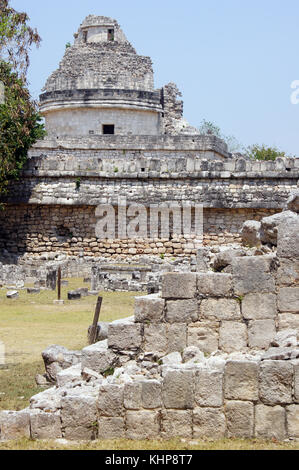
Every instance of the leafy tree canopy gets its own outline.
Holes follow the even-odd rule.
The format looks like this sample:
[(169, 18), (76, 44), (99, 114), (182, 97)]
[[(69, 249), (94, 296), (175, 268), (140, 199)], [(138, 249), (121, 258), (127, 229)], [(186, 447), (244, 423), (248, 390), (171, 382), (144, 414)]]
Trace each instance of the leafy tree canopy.
[(286, 153), (282, 151), (275, 147), (267, 147), (267, 146), (263, 144), (263, 145), (256, 144), (251, 146), (247, 147), (246, 154), (249, 158), (256, 160), (262, 160), (273, 161), (280, 157), (281, 158), (287, 157)]
[(227, 143), (229, 152), (232, 152), (230, 153), (241, 151), (241, 147), (242, 148), (240, 144), (234, 136), (226, 136), (222, 134), (220, 127), (219, 127), (214, 123), (210, 121), (208, 121), (204, 119), (201, 123), (199, 129), (200, 133), (204, 135), (211, 134), (216, 136), (223, 140)]
[(30, 147), (39, 139), (44, 137), (45, 133), (44, 128), (37, 110), (36, 104), (30, 100), (30, 95), (22, 80), (11, 70), (11, 66), (2, 61), (0, 64), (0, 81), (3, 81), (5, 94), (4, 104), (0, 104), (0, 194), (5, 191), (10, 180), (17, 178), (27, 157), (27, 153)]
[(0, 56), (2, 60), (11, 64), (13, 70), (17, 72), (20, 77), (25, 82), (26, 78), (26, 74), (29, 64), (29, 53), (32, 45), (39, 46), (41, 39), (36, 29), (32, 29), (28, 24), (29, 18), (27, 14), (23, 12), (18, 12), (11, 8), (8, 0), (0, 0)]

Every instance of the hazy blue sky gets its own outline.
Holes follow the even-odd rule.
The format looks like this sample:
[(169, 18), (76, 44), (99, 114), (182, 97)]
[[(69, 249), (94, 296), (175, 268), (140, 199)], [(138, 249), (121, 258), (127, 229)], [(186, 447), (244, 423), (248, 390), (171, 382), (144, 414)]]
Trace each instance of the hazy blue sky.
[(243, 144), (263, 143), (277, 146), (291, 154), (299, 154), (299, 105), (292, 105), (290, 99), (292, 82), (299, 79), (299, 0), (153, 0), (149, 1), (139, 0), (50, 0), (46, 1), (30, 0), (12, 0), (12, 6), (18, 10), (25, 10), (31, 18), (31, 25), (37, 28), (43, 40), (41, 47), (36, 51), (32, 51), (29, 78), (31, 91), (34, 97), (38, 96), (49, 74), (56, 69), (63, 55), (66, 43), (73, 40), (73, 34), (88, 14), (110, 16), (118, 20), (126, 35), (139, 54), (152, 57), (155, 74), (155, 86), (159, 87), (171, 81), (175, 82), (183, 93), (185, 118), (193, 125), (198, 126), (203, 119), (211, 120), (220, 126), (223, 133), (233, 135)]

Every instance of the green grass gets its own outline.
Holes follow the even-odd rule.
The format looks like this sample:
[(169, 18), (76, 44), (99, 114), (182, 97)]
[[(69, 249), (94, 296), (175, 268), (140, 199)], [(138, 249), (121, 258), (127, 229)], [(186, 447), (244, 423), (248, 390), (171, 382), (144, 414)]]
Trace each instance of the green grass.
[[(28, 406), (28, 399), (33, 395), (39, 392), (41, 388), (35, 385), (35, 374), (44, 372), (43, 362), (40, 354), (48, 345), (57, 344), (62, 345), (70, 349), (78, 350), (87, 345), (87, 327), (92, 323), (97, 297), (84, 297), (76, 301), (67, 301), (67, 291), (82, 287), (88, 287), (88, 284), (83, 283), (83, 279), (71, 279), (68, 286), (62, 288), (62, 297), (65, 301), (64, 305), (54, 305), (53, 301), (57, 294), (53, 291), (44, 290), (39, 294), (27, 294), (27, 290), (19, 290), (19, 298), (12, 300), (6, 298), (7, 289), (0, 289), (0, 340), (5, 344), (6, 364), (0, 368), (0, 409), (21, 409)], [(100, 318), (101, 321), (110, 321), (129, 316), (133, 314), (134, 297), (141, 293), (123, 292), (111, 293), (102, 291), (103, 301)]]
[(37, 441), (26, 439), (16, 441), (11, 441), (0, 443), (0, 450), (93, 450), (111, 450), (115, 451), (126, 450), (177, 450), (181, 451), (186, 450), (276, 450), (299, 450), (299, 442), (289, 443), (285, 442), (281, 443), (273, 441), (266, 441), (255, 439), (248, 440), (236, 439), (225, 439), (216, 441), (204, 440), (189, 440), (185, 439), (132, 441), (123, 439), (117, 440), (100, 440), (88, 442), (68, 442), (63, 444), (58, 441)]

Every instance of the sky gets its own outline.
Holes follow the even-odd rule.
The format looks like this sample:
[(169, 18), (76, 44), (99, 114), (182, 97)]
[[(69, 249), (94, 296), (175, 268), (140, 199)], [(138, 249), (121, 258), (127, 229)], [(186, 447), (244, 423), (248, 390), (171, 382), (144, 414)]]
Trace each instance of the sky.
[(40, 49), (32, 49), (29, 73), (30, 92), (37, 99), (48, 76), (56, 69), (63, 56), (66, 42), (73, 42), (73, 35), (87, 15), (92, 14), (116, 18), (138, 54), (152, 57), (155, 76), (155, 87), (158, 88), (170, 82), (175, 82), (183, 94), (184, 106), (184, 116), (191, 125), (198, 127), (203, 119), (217, 124), (224, 135), (232, 135), (244, 146), (258, 143), (277, 147), (288, 154), (299, 156), (299, 104), (292, 104), (291, 95), (294, 91), (291, 87), (292, 82), (299, 79), (299, 0), (132, 0), (51, 0), (47, 1), (29, 0), (11, 0), (12, 7), (19, 11), (26, 11), (30, 18), (30, 25), (37, 28), (42, 40)]

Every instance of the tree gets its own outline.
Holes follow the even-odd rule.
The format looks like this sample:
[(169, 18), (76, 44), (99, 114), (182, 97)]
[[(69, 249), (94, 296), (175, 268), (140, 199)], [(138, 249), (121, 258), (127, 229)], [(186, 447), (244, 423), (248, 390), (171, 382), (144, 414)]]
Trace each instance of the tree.
[(15, 11), (10, 5), (8, 0), (0, 0), (0, 89), (1, 93), (0, 108), (0, 195), (5, 192), (10, 181), (18, 177), (27, 158), (27, 153), (29, 149), (39, 138), (43, 138), (45, 134), (44, 127), (38, 113), (37, 104), (31, 98), (26, 85), (26, 75), (29, 64), (29, 54), (32, 44), (38, 46), (41, 40), (36, 30), (32, 29), (28, 24), (29, 19), (27, 14)]
[(275, 147), (268, 147), (264, 144), (260, 145), (258, 144), (254, 144), (256, 145), (248, 146), (246, 152), (247, 157), (248, 157), (254, 160), (273, 161), (277, 159), (275, 158), (283, 158), (287, 157), (286, 153), (282, 151)]
[(234, 136), (226, 136), (222, 134), (220, 127), (219, 127), (214, 123), (210, 121), (203, 119), (199, 128), (200, 133), (204, 135), (214, 135), (221, 139), (225, 141), (228, 146), (228, 151), (232, 153), (236, 152), (241, 151), (242, 147), (238, 141)]
[(29, 18), (27, 14), (23, 12), (16, 12), (9, 4), (9, 0), (0, 0), (0, 56), (2, 60), (11, 64), (13, 71), (17, 72), (20, 78), (25, 82), (26, 80), (26, 75), (29, 64), (29, 53), (32, 45), (39, 46), (41, 39), (36, 29), (32, 29), (28, 24)]
[(10, 181), (17, 178), (27, 158), (27, 153), (29, 149), (38, 139), (43, 138), (45, 134), (44, 127), (39, 116), (35, 102), (31, 101), (29, 92), (22, 81), (15, 72), (12, 72), (10, 65), (2, 61), (0, 64), (0, 81), (4, 82), (5, 95), (4, 104), (0, 104), (0, 153), (1, 157), (0, 162), (0, 194), (5, 192)]

